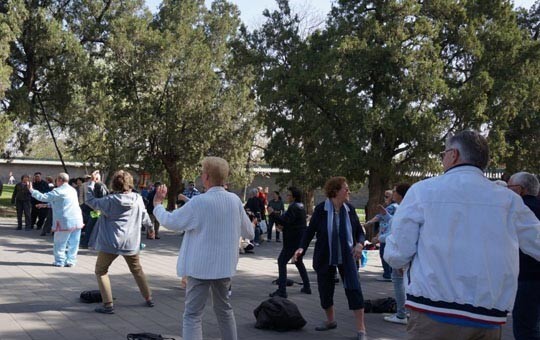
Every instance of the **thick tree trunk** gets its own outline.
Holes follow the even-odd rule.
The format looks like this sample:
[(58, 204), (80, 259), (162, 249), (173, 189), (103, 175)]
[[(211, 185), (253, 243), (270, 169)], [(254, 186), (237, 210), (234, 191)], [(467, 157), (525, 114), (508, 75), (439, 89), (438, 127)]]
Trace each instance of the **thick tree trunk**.
[(170, 211), (174, 210), (176, 206), (176, 202), (178, 194), (181, 189), (182, 185), (182, 180), (183, 178), (179, 170), (177, 165), (173, 162), (169, 163), (165, 161), (165, 167), (169, 177), (169, 186), (167, 196), (168, 203), (167, 204), (167, 209)]
[[(370, 169), (370, 172), (368, 185), (369, 197), (367, 205), (367, 212), (366, 220), (369, 220), (377, 214), (377, 205), (384, 203), (384, 191), (389, 188), (389, 184), (390, 180), (388, 176), (382, 174), (374, 169)], [(373, 225), (366, 227), (366, 239), (371, 240), (375, 235)]]

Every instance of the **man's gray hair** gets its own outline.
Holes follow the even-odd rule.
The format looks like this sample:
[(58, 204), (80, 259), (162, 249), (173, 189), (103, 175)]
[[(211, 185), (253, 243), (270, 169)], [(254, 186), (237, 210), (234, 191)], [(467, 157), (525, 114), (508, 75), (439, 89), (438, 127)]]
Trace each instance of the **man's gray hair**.
[(526, 172), (519, 172), (511, 176), (510, 180), (511, 180), (512, 184), (516, 184), (522, 186), (526, 191), (528, 195), (537, 196), (540, 190), (540, 184), (538, 178), (534, 175), (530, 173)]
[(463, 163), (468, 163), (478, 167), (483, 170), (485, 170), (489, 162), (489, 147), (486, 139), (477, 132), (468, 130), (466, 131), (462, 131), (452, 136), (447, 139), (447, 149), (454, 148), (459, 151), (460, 159)]
[(250, 197), (255, 197), (257, 196), (259, 191), (258, 190), (257, 188), (254, 188), (250, 190)]
[(63, 179), (61, 180), (65, 183), (69, 182), (69, 175), (66, 173), (59, 173), (57, 177), (58, 178)]

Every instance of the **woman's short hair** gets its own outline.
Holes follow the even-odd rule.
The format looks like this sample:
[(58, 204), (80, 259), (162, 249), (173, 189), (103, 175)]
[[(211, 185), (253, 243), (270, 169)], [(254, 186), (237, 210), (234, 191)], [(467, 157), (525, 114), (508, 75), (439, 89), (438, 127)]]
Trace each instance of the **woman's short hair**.
[(346, 178), (341, 176), (336, 176), (338, 177), (333, 177), (328, 180), (327, 181), (324, 186), (325, 195), (329, 198), (333, 198), (336, 197), (338, 191), (342, 189), (343, 185), (347, 182)]
[(111, 187), (114, 192), (122, 192), (131, 191), (133, 188), (133, 179), (132, 175), (128, 172), (123, 170), (119, 170), (114, 173), (112, 177)]
[(225, 159), (218, 157), (205, 157), (201, 163), (203, 172), (208, 173), (210, 180), (213, 184), (222, 185), (224, 184), (229, 175), (229, 167), (228, 163)]
[(297, 202), (301, 202), (302, 200), (302, 194), (301, 190), (295, 187), (292, 186), (288, 188), (288, 191), (290, 191), (294, 201)]

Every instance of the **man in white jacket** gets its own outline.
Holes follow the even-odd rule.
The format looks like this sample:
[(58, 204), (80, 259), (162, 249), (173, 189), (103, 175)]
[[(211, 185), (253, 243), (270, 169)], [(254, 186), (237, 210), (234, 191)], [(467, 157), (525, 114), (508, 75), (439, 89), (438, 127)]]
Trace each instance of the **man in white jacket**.
[(485, 138), (473, 131), (463, 131), (447, 139), (446, 148), (441, 154), (445, 174), (419, 182), (411, 187), (393, 219), (392, 233), (387, 240), (384, 258), (393, 267), (401, 268), (409, 265), (405, 278), (407, 298), (406, 306), (412, 310), (407, 330), (411, 339), (501, 339), (501, 325), (505, 323), (508, 311), (512, 310), (517, 288), (519, 265), (519, 249), (536, 259), (540, 259), (540, 222), (518, 195), (484, 177), (483, 172), (489, 162), (489, 148)]
[(202, 171), (201, 178), (207, 193), (195, 196), (182, 207), (168, 213), (162, 205), (168, 189), (163, 185), (157, 188), (154, 200), (154, 215), (160, 224), (168, 228), (185, 232), (177, 264), (177, 273), (179, 277), (187, 276), (187, 286), (183, 326), (183, 338), (187, 340), (202, 340), (202, 317), (208, 294), (212, 291), (213, 306), (223, 340), (237, 340), (237, 332), (234, 314), (229, 301), (228, 290), (238, 262), (238, 241), (241, 236), (248, 239), (253, 239), (254, 235), (253, 225), (245, 212), (241, 201), (238, 196), (225, 190), (224, 185), (230, 172), (228, 164), (223, 158), (207, 157), (202, 161)]

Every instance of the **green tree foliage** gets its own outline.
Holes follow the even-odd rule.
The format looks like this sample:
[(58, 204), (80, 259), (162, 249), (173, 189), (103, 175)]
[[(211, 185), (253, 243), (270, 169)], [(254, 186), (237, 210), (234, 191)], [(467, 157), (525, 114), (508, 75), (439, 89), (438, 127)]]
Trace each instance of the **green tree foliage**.
[[(184, 178), (193, 178), (199, 174), (199, 162), (205, 155), (217, 155), (228, 159), (233, 170), (233, 181), (246, 180), (246, 162), (254, 129), (258, 126), (253, 113), (253, 101), (250, 97), (251, 72), (249, 68), (239, 68), (236, 64), (229, 42), (237, 35), (239, 22), (237, 8), (226, 1), (215, 1), (209, 11), (202, 1), (164, 1), (154, 18), (134, 8), (131, 14), (113, 18), (110, 35), (102, 47), (102, 57), (97, 59), (93, 66), (98, 71), (87, 97), (87, 114), (75, 128), (79, 137), (84, 129), (90, 133), (72, 142), (81, 154), (100, 155), (114, 168), (127, 163), (136, 164), (148, 171), (155, 173), (165, 168), (171, 187), (169, 201), (173, 205)], [(89, 149), (102, 150), (96, 153)]]
[(327, 27), (302, 39), (298, 33), (298, 19), (290, 13), (287, 0), (278, 0), (279, 9), (273, 13), (266, 12), (267, 21), (260, 29), (246, 35), (249, 45), (244, 54), (246, 62), (258, 65), (259, 73), (256, 90), (271, 140), (266, 155), (272, 165), (291, 169), (293, 174), (284, 179), (296, 181), (311, 189), (317, 188), (331, 175), (344, 175), (354, 182), (369, 181), (369, 212), (381, 201), (383, 192), (410, 170), (437, 171), (441, 169), (437, 155), (448, 132), (469, 128), (488, 130), (497, 165), (505, 152), (504, 133), (524, 102), (532, 98), (523, 86), (524, 65), (535, 59), (524, 47), (524, 33), (518, 27), (515, 13), (508, 2), (497, 0), (473, 1), (438, 0), (426, 2), (376, 0), (372, 1), (344, 0), (337, 1), (328, 17)]
[(523, 9), (518, 12), (518, 19), (520, 26), (524, 33), (524, 42), (517, 65), (514, 69), (515, 76), (519, 82), (517, 86), (523, 93), (524, 99), (517, 108), (517, 113), (509, 121), (504, 132), (504, 141), (507, 146), (501, 160), (501, 166), (505, 166), (506, 172), (510, 174), (523, 170), (535, 173), (540, 173), (540, 56), (540, 0), (528, 11)]

